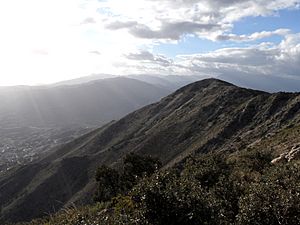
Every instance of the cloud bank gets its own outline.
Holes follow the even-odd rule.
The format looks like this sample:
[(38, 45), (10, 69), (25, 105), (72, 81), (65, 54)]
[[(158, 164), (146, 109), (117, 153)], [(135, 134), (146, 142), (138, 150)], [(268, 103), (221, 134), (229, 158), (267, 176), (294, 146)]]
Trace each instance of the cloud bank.
[[(300, 0), (272, 0), (268, 1), (258, 0), (129, 0), (125, 1), (115, 0), (74, 0), (54, 1), (42, 0), (38, 1), (32, 0), (24, 1), (13, 0), (0, 2), (0, 25), (2, 29), (0, 43), (0, 58), (3, 66), (0, 67), (0, 76), (0, 84), (49, 83), (95, 73), (102, 73), (122, 75), (129, 74), (154, 74), (179, 75), (199, 74), (225, 78), (230, 81), (256, 83), (257, 87), (262, 83), (266, 84), (269, 79), (281, 84), (286, 83), (286, 90), (294, 90), (294, 85), (300, 78), (300, 36), (299, 32), (284, 26), (273, 29), (262, 27), (250, 33), (244, 31), (236, 32), (235, 24), (249, 18), (258, 18), (280, 17), (282, 11), (287, 12), (300, 9)], [(217, 45), (217, 47), (201, 51), (201, 45)], [(193, 40), (188, 50), (184, 49), (191, 38)], [(279, 90), (281, 85), (273, 84)], [(168, 49), (163, 47), (169, 45)]]

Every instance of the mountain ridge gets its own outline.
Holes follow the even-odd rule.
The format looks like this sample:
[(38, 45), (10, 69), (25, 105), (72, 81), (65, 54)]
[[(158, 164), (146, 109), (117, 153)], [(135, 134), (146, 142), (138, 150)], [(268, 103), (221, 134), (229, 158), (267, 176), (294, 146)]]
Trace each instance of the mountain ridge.
[[(1, 213), (4, 219), (9, 219), (13, 221), (26, 220), (43, 215), (54, 207), (56, 210), (73, 202), (84, 203), (89, 202), (90, 194), (94, 188), (94, 172), (97, 167), (104, 164), (118, 167), (122, 158), (126, 153), (133, 152), (144, 155), (149, 155), (160, 158), (166, 168), (180, 162), (191, 154), (198, 154), (213, 151), (236, 151), (243, 145), (249, 145), (257, 141), (269, 133), (276, 132), (292, 123), (299, 124), (300, 93), (281, 93), (273, 94), (238, 87), (227, 82), (214, 79), (206, 79), (183, 87), (160, 101), (144, 107), (124, 117), (86, 135), (62, 147), (42, 160), (12, 172), (4, 178), (0, 179), (0, 201), (3, 205)], [(21, 177), (29, 177), (20, 185), (11, 186)], [(70, 186), (67, 190), (62, 191), (57, 187)], [(37, 174), (31, 174), (33, 170)], [(80, 168), (78, 171), (74, 166)]]

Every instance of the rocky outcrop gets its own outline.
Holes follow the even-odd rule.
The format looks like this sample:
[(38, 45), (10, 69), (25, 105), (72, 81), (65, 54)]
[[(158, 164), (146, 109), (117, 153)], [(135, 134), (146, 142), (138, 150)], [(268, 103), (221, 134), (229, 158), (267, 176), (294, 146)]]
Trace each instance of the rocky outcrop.
[(288, 152), (283, 153), (278, 157), (274, 159), (273, 159), (271, 163), (274, 164), (280, 163), (283, 162), (289, 162), (293, 160), (299, 160), (300, 158), (300, 143), (296, 145)]
[(295, 160), (299, 160), (300, 158), (300, 144), (297, 144), (297, 145), (293, 147), (291, 151), (289, 152), (287, 156), (288, 160), (288, 161)]

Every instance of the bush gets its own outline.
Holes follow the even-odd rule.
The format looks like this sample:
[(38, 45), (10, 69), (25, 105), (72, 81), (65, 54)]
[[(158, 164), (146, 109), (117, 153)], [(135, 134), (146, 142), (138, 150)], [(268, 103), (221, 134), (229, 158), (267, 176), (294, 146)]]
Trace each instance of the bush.
[(108, 225), (121, 224), (144, 225), (246, 225), (292, 225), (300, 224), (300, 162), (276, 165), (271, 165), (269, 154), (255, 149), (250, 149), (230, 154), (222, 153), (212, 153), (190, 157), (183, 163), (163, 171), (156, 171), (161, 164), (157, 160), (147, 157), (143, 157), (131, 154), (126, 156), (123, 161), (123, 171), (119, 172), (103, 165), (97, 170), (96, 177), (98, 188), (99, 201), (112, 199), (108, 202), (99, 204), (98, 207), (89, 207), (60, 214), (50, 219), (51, 223), (44, 224), (103, 224)]
[(264, 176), (262, 181), (251, 186), (245, 196), (242, 197), (240, 201), (240, 211), (237, 217), (237, 224), (254, 225), (283, 225), (300, 224), (300, 168), (299, 164), (290, 164), (288, 165), (284, 165), (270, 169)]
[(159, 169), (161, 165), (160, 161), (149, 156), (140, 156), (133, 153), (126, 155), (123, 161), (124, 164), (122, 173), (114, 169), (107, 166), (100, 166), (97, 170), (95, 178), (97, 182), (97, 189), (94, 195), (94, 201), (99, 202), (108, 201), (115, 197), (119, 194), (123, 194), (127, 191), (131, 189), (142, 177), (147, 177), (151, 175)]
[(96, 176), (97, 185), (97, 189), (94, 195), (94, 200), (98, 202), (111, 200), (110, 199), (115, 196), (122, 191), (121, 181), (119, 173), (116, 170), (103, 165), (97, 169)]
[(198, 180), (180, 176), (176, 171), (169, 171), (160, 173), (153, 177), (151, 181), (145, 179), (142, 184), (135, 187), (132, 193), (133, 197), (142, 211), (143, 218), (147, 220), (149, 224), (158, 225), (178, 225), (215, 224), (214, 220), (216, 213), (212, 207), (211, 202), (215, 202), (211, 198), (213, 197), (204, 189), (199, 184)]
[(141, 156), (136, 154), (130, 153), (125, 156), (124, 161), (123, 171), (122, 178), (125, 185), (128, 189), (130, 189), (143, 177), (151, 176), (154, 172), (158, 171), (162, 164), (161, 163), (158, 159), (153, 158), (149, 156)]

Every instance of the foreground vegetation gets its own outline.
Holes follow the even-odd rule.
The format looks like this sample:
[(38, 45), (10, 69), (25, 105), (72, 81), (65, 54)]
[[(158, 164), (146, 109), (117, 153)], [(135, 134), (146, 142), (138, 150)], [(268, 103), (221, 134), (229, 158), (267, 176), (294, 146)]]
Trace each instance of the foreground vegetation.
[[(271, 163), (272, 155), (266, 151), (250, 148), (230, 154), (220, 153), (211, 153), (187, 158), (185, 162), (173, 168), (162, 171), (156, 171), (157, 161), (149, 161), (131, 156), (125, 160), (122, 174), (103, 166), (97, 171), (98, 189), (94, 200), (99, 201), (95, 205), (78, 208), (72, 208), (66, 209), (53, 216), (43, 219), (36, 220), (27, 224), (34, 225), (42, 224), (53, 225), (69, 225), (91, 224), (106, 225), (110, 224), (169, 225), (219, 224), (224, 225), (230, 224), (247, 225), (283, 225), (300, 224), (300, 161), (294, 161), (273, 165)], [(121, 176), (129, 176), (127, 180), (133, 182), (121, 191), (116, 189), (121, 188)], [(106, 182), (110, 179), (112, 183), (116, 182), (114, 186), (107, 185), (104, 190), (100, 182)], [(145, 173), (145, 167), (155, 173), (149, 177), (150, 173)], [(111, 176), (102, 176), (110, 172)], [(131, 163), (137, 160), (139, 163)]]

